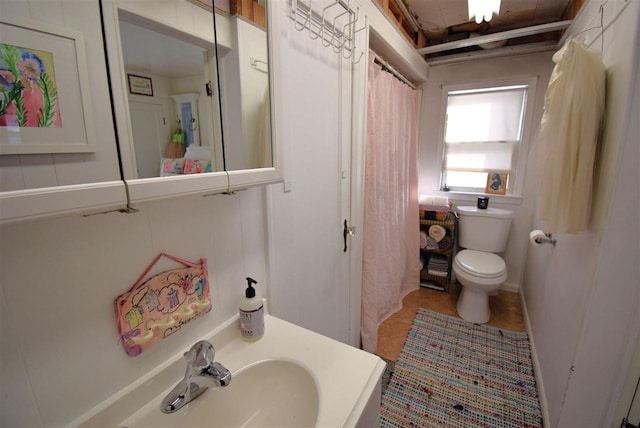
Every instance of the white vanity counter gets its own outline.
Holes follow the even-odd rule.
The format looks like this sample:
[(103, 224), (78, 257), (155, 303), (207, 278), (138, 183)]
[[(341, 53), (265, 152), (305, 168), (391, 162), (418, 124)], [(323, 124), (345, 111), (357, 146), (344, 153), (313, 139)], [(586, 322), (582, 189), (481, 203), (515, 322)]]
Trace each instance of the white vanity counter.
[[(212, 343), (216, 349), (215, 360), (229, 369), (234, 376), (229, 388), (234, 384), (236, 373), (243, 377), (242, 382), (251, 385), (251, 377), (242, 373), (264, 361), (291, 363), (313, 378), (317, 392), (317, 417), (315, 427), (377, 426), (381, 392), (381, 378), (386, 364), (379, 357), (289, 323), (272, 316), (265, 315), (265, 335), (256, 342), (248, 342), (242, 339), (239, 331), (237, 316), (231, 319), (205, 339)], [(156, 425), (166, 420), (168, 425), (179, 426), (182, 416), (204, 411), (213, 406), (213, 402), (207, 403), (207, 399), (212, 400), (222, 396), (228, 389), (210, 389), (174, 414), (167, 415), (160, 413), (160, 401), (183, 376), (186, 364), (182, 356), (186, 348), (165, 364), (108, 400), (83, 418), (80, 426), (132, 426)], [(210, 426), (208, 422), (196, 420), (195, 425)], [(251, 408), (252, 403), (240, 402), (236, 405)], [(194, 419), (184, 419), (187, 424), (194, 425)], [(248, 418), (245, 426), (255, 426)], [(234, 412), (234, 408), (228, 408), (228, 412)]]

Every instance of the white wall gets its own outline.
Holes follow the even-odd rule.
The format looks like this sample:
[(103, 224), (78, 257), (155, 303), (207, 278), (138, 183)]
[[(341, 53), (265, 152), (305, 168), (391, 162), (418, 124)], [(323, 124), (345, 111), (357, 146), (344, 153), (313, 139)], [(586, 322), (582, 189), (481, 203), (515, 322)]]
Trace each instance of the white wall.
[[(423, 94), (419, 154), (419, 190), (421, 194), (440, 194), (448, 197), (455, 206), (476, 204), (475, 196), (452, 193), (439, 193), (440, 181), (439, 172), (441, 167), (443, 146), (441, 140), (443, 114), (442, 95), (443, 86), (465, 84), (499, 84), (506, 79), (520, 80), (526, 83), (535, 78), (536, 88), (535, 93), (529, 95), (535, 97), (533, 106), (532, 125), (527, 136), (526, 132), (524, 138), (530, 140), (522, 142), (530, 149), (536, 136), (542, 113), (545, 92), (553, 65), (551, 59), (553, 51), (498, 58), (469, 60), (448, 64), (430, 66), (428, 81), (423, 84)], [(533, 203), (534, 197), (529, 188), (525, 188), (521, 197), (512, 197), (490, 196), (490, 206), (512, 210), (515, 214), (504, 258), (507, 265), (508, 277), (503, 288), (514, 291), (521, 287), (531, 221), (533, 213)]]
[[(0, 228), (1, 313), (0, 336), (1, 361), (0, 382), (2, 389), (0, 416), (3, 426), (59, 426), (67, 424), (169, 357), (188, 348), (208, 332), (236, 313), (238, 300), (244, 291), (246, 275), (255, 278), (262, 293), (266, 282), (264, 189), (256, 188), (230, 196), (188, 197), (142, 206), (137, 214), (112, 213), (84, 218), (78, 215)], [(130, 287), (159, 252), (166, 252), (192, 261), (205, 256), (208, 260), (213, 308), (208, 314), (136, 357), (128, 357), (119, 342), (113, 303), (114, 299)]]
[[(113, 127), (110, 105), (102, 101), (109, 98), (98, 8), (98, 2), (89, 2), (82, 0), (52, 0), (44, 2), (40, 0), (0, 0), (0, 8), (2, 19), (10, 22), (16, 19), (29, 20), (72, 30), (80, 33), (84, 40), (89, 82), (91, 89), (91, 110), (85, 112), (91, 115), (95, 129), (96, 153), (9, 155), (0, 155), (0, 191), (21, 190), (57, 186), (118, 180), (120, 179), (115, 139), (112, 131)], [(63, 122), (65, 117), (62, 110)]]
[[(557, 235), (557, 247), (529, 247), (523, 288), (533, 341), (540, 368), (551, 427), (589, 427), (618, 426), (621, 421), (612, 418), (630, 359), (636, 346), (640, 324), (638, 317), (639, 239), (639, 217), (640, 200), (638, 194), (639, 136), (637, 115), (639, 103), (637, 85), (640, 3), (636, 1), (609, 0), (604, 7), (604, 44), (598, 36), (600, 0), (588, 2), (569, 32), (589, 41), (591, 50), (603, 48), (602, 57), (607, 69), (607, 95), (604, 136), (600, 145), (590, 229), (578, 235)], [(536, 220), (532, 227), (544, 229), (544, 224)], [(536, 181), (536, 171), (529, 175), (530, 184)]]

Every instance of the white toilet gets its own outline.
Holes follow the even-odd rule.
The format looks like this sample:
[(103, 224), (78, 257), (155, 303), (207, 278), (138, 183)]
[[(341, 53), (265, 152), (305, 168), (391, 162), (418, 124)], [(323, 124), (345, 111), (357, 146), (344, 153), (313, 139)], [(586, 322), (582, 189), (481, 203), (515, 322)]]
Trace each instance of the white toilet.
[(479, 209), (473, 206), (458, 206), (457, 210), (459, 217), (458, 232), (458, 242), (461, 249), (455, 256), (453, 264), (453, 271), (463, 287), (457, 303), (457, 311), (462, 319), (476, 323), (486, 323), (490, 320), (489, 293), (496, 292), (506, 279), (507, 275), (506, 265), (503, 259), (495, 253), (500, 253), (505, 249), (513, 216), (513, 211), (495, 208)]

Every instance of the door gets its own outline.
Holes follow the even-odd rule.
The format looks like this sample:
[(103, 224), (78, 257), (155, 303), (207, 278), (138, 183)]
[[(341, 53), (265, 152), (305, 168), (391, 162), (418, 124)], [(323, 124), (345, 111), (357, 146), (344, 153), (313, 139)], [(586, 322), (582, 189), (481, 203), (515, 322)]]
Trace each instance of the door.
[[(271, 61), (280, 72), (274, 73), (275, 117), (274, 138), (279, 139), (284, 152), (276, 155), (283, 160), (284, 185), (272, 185), (267, 188), (268, 244), (270, 280), (268, 286), (269, 312), (276, 316), (345, 343), (359, 346), (360, 281), (352, 279), (354, 266), (357, 274), (360, 249), (358, 227), (352, 220), (351, 188), (354, 183), (352, 171), (352, 81), (351, 62), (334, 53), (332, 49), (319, 48), (313, 41), (293, 33), (292, 38), (279, 34), (283, 39), (275, 44)], [(356, 235), (347, 237), (347, 252), (343, 233), (345, 219), (349, 226), (356, 226)], [(302, 44), (309, 44), (308, 49), (300, 49)]]
[(164, 117), (163, 108), (163, 104), (146, 103), (131, 101), (129, 104), (132, 127), (133, 139), (134, 143), (138, 178), (158, 177), (160, 173), (160, 161), (170, 140), (170, 134), (168, 125)]

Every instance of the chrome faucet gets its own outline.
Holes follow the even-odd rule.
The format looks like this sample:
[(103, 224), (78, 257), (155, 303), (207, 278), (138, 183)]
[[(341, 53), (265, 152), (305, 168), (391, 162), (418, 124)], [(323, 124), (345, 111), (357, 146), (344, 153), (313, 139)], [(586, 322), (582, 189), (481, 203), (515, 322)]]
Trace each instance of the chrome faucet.
[(171, 391), (163, 400), (161, 406), (162, 413), (171, 413), (175, 412), (196, 398), (211, 386), (220, 388), (228, 386), (232, 378), (231, 372), (219, 363), (214, 362), (215, 350), (212, 344), (203, 340), (194, 344), (189, 351), (184, 354), (187, 365), (186, 371), (184, 377)]

